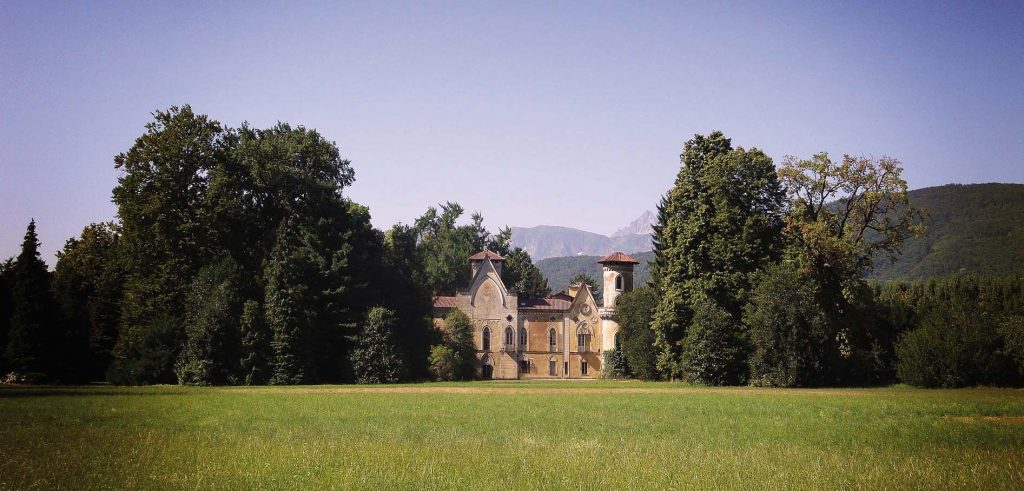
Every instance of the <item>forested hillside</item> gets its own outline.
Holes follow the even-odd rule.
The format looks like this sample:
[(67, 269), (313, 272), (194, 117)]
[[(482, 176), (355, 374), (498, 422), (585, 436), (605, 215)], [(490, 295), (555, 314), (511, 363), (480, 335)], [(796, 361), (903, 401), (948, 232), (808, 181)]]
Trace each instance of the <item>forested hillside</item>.
[(954, 273), (972, 273), (988, 275), (1004, 275), (1024, 273), (1024, 184), (954, 184), (915, 190), (908, 193), (911, 204), (926, 211), (928, 215), (924, 223), (927, 229), (925, 237), (909, 239), (900, 258), (894, 263), (884, 258), (878, 259), (872, 278), (883, 279), (917, 279), (950, 275)]
[[(952, 184), (920, 189), (908, 192), (911, 204), (926, 211), (928, 215), (924, 223), (927, 229), (926, 236), (907, 240), (902, 254), (894, 263), (884, 257), (878, 259), (870, 278), (883, 280), (904, 279), (918, 279), (947, 276), (955, 273), (987, 275), (1001, 275), (1024, 274), (1024, 184)], [(569, 280), (578, 273), (586, 273), (599, 280), (602, 268), (596, 262), (600, 255), (588, 256), (554, 257), (541, 260), (536, 264), (554, 291), (565, 289)], [(653, 251), (632, 254), (642, 262), (636, 271), (635, 283), (639, 286), (647, 281), (650, 268), (647, 262), (653, 258)]]

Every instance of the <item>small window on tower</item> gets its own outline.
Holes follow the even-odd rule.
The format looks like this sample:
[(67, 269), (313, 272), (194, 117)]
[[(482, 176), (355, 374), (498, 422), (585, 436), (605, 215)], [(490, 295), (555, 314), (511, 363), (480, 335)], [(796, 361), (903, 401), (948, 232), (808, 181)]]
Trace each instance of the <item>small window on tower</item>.
[(615, 279), (615, 288), (618, 292), (623, 290), (623, 279), (621, 275), (617, 275)]

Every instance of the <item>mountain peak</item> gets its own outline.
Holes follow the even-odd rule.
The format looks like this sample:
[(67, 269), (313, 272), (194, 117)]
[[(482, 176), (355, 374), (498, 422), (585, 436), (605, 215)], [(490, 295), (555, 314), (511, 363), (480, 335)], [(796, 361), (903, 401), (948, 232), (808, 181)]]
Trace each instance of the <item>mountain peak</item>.
[(649, 210), (643, 213), (636, 219), (626, 226), (618, 230), (611, 235), (611, 237), (619, 237), (634, 234), (642, 235), (643, 234), (649, 234), (653, 232), (653, 226), (655, 222), (655, 215)]

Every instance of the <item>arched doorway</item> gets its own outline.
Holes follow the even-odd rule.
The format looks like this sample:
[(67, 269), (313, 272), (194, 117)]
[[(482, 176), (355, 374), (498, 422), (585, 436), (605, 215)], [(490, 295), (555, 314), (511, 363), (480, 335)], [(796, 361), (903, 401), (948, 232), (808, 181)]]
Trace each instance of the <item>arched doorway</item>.
[(481, 360), (482, 364), (482, 378), (485, 380), (489, 380), (493, 378), (493, 367), (492, 362), (488, 354), (484, 354)]

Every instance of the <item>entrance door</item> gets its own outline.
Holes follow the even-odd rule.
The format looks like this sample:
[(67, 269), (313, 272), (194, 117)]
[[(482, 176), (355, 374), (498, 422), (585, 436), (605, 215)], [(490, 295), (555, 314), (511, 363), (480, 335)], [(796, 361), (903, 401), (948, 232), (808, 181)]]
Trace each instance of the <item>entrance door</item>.
[(482, 363), (482, 378), (485, 380), (489, 380), (493, 378), (493, 366), (489, 355), (485, 354), (481, 361)]

